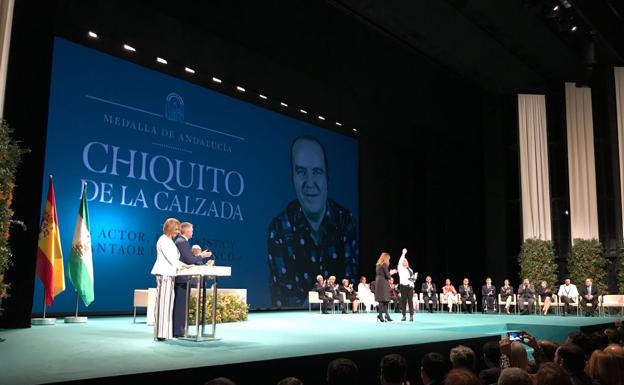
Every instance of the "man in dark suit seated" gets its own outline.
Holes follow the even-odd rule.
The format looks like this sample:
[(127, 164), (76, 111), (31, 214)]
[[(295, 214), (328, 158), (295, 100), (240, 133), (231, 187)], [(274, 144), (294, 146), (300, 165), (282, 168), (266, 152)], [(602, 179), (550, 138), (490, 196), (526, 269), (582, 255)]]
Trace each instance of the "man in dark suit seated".
[[(519, 287), (517, 294), (518, 298), (517, 299), (517, 304), (518, 308), (522, 314), (526, 315), (533, 308), (535, 299), (534, 298), (535, 291), (530, 283), (528, 278), (524, 278), (522, 283)], [(524, 305), (526, 301), (527, 305)]]
[[(186, 312), (187, 290), (187, 283), (191, 277), (188, 276), (178, 276), (175, 280), (175, 292), (173, 312), (173, 337), (184, 337), (185, 321), (187, 316)], [(191, 246), (189, 242), (193, 235), (193, 225), (187, 221), (180, 224), (180, 234), (174, 241), (180, 253), (180, 261), (189, 265), (198, 265), (205, 264), (208, 258), (212, 256), (211, 251), (204, 251), (197, 255), (193, 254)]]
[(326, 288), (326, 293), (328, 293), (332, 301), (332, 307), (334, 300), (338, 300), (343, 314), (347, 314), (347, 309), (342, 295), (340, 293), (340, 289), (338, 284), (336, 284), (336, 276), (330, 276), (327, 281)]
[(327, 286), (325, 281), (322, 275), (317, 275), (315, 284), (312, 290), (317, 292), (319, 296), (319, 299), (323, 301), (321, 308), (323, 314), (328, 314), (328, 309), (332, 306), (333, 300), (326, 295), (327, 290)]
[[(594, 316), (597, 309), (598, 303), (598, 291), (596, 285), (593, 285), (592, 279), (586, 278), (585, 285), (580, 287), (579, 293), (581, 297), (581, 305), (585, 312), (585, 316)], [(589, 303), (592, 306), (588, 306)]]
[(496, 289), (494, 285), (492, 285), (492, 281), (489, 276), (486, 280), (486, 284), (482, 286), (482, 291), (483, 311), (486, 312), (490, 311), (494, 312), (495, 310), (496, 293)]
[(430, 311), (428, 312), (433, 313), (433, 310), (437, 308), (437, 292), (435, 283), (432, 283), (432, 280), (430, 276), (427, 276), (425, 282), (421, 286), (421, 291), (423, 298), (424, 306), (425, 310)]
[[(464, 277), (463, 284), (459, 286), (459, 292), (461, 300), (462, 305), (462, 310), (465, 312), (472, 313), (476, 309), (475, 298), (474, 292), (472, 288), (469, 284), (469, 279)], [(468, 302), (470, 302), (470, 306), (468, 308)]]

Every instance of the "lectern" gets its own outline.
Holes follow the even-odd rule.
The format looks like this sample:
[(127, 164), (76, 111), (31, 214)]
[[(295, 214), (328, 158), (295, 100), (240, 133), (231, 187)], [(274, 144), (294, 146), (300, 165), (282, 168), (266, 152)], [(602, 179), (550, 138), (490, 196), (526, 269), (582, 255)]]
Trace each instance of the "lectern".
[[(189, 304), (191, 299), (190, 280), (187, 283), (187, 295), (186, 308), (185, 331), (184, 338), (195, 341), (201, 341), (220, 340), (216, 336), (217, 289), (217, 277), (231, 276), (231, 267), (227, 266), (218, 266), (196, 265), (190, 268), (182, 270), (178, 275), (190, 276), (195, 278), (197, 291), (196, 304), (196, 314), (195, 318), (196, 334), (192, 335), (189, 332)], [(205, 334), (206, 306), (206, 279), (210, 279), (213, 281), (212, 290), (213, 299), (211, 312), (212, 330), (211, 334)]]

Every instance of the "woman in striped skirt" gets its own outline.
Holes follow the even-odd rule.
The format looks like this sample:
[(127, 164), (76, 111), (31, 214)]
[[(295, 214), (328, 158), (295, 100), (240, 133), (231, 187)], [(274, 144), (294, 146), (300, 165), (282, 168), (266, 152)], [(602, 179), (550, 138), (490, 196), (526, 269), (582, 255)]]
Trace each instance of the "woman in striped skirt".
[(175, 277), (178, 270), (190, 267), (179, 260), (179, 252), (173, 240), (180, 232), (180, 222), (174, 218), (168, 218), (163, 225), (163, 235), (159, 237), (156, 247), (157, 251), (157, 259), (150, 273), (156, 277), (157, 285), (157, 290), (155, 311), (154, 334), (154, 339), (158, 341), (168, 340), (172, 338), (172, 317), (174, 298), (174, 289)]

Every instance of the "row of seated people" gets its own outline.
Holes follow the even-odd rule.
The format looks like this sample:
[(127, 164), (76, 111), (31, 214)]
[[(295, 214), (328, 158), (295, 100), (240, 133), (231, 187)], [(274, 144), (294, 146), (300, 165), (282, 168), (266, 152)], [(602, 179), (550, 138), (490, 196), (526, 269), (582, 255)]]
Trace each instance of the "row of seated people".
[[(547, 315), (554, 301), (557, 300), (563, 308), (563, 316), (570, 314), (572, 306), (581, 306), (586, 316), (594, 316), (598, 306), (598, 291), (592, 280), (588, 277), (580, 290), (567, 277), (555, 294), (546, 281), (541, 281), (537, 291), (526, 277), (515, 294), (509, 280), (505, 279), (498, 293), (496, 286), (492, 285), (492, 280), (488, 277), (485, 283), (481, 288), (482, 306), (482, 312), (496, 311), (499, 305), (504, 306), (506, 314), (510, 314), (510, 309), (514, 304), (522, 314), (529, 314), (531, 309), (535, 309), (537, 298), (537, 304), (541, 305), (540, 313)], [(335, 276), (331, 276), (326, 280), (319, 274), (314, 290), (319, 293), (319, 299), (323, 301), (322, 312), (326, 314), (336, 300), (339, 304), (344, 314), (349, 304), (353, 307), (353, 312), (357, 313), (362, 303), (365, 309), (368, 313), (376, 303), (374, 296), (374, 281), (369, 284), (363, 275), (360, 279), (357, 292), (347, 278), (342, 280), (342, 285), (337, 285)], [(471, 313), (476, 311), (477, 303), (476, 295), (470, 283), (468, 278), (464, 278), (462, 283), (456, 291), (449, 278), (445, 280), (445, 284), (439, 294), (430, 276), (427, 276), (425, 282), (421, 286), (421, 299), (416, 292), (412, 300), (416, 310), (421, 302), (426, 310), (430, 312), (445, 304), (450, 314), (455, 306), (466, 312)], [(391, 291), (391, 298), (394, 303), (401, 303), (400, 292), (391, 277), (390, 281)]]

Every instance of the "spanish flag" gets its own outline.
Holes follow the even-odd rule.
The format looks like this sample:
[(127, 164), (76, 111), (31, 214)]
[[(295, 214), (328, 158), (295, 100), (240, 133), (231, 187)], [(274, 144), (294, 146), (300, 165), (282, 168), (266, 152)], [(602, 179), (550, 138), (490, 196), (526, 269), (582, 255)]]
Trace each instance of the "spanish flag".
[(65, 286), (63, 260), (58, 223), (57, 212), (52, 177), (50, 175), (48, 193), (45, 208), (41, 219), (36, 264), (36, 274), (40, 279), (44, 287), (45, 304), (49, 306), (53, 304), (54, 297), (65, 290)]

